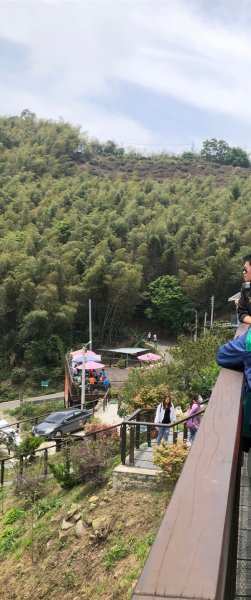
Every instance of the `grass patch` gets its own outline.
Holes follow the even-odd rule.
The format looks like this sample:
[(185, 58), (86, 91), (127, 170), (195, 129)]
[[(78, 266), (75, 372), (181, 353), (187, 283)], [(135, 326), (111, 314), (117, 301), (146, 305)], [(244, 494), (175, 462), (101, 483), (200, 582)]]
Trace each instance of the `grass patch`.
[(14, 507), (14, 508), (9, 509), (5, 514), (3, 520), (4, 525), (10, 525), (14, 523), (16, 521), (24, 517), (26, 513), (25, 512), (23, 509), (17, 508)]
[(111, 547), (106, 553), (104, 557), (104, 562), (106, 569), (110, 570), (115, 564), (117, 562), (121, 560), (127, 556), (131, 551), (130, 546), (124, 542), (120, 541)]
[(42, 518), (46, 513), (55, 511), (62, 506), (63, 502), (62, 498), (58, 497), (53, 497), (51, 498), (44, 498), (38, 501), (36, 505), (35, 512), (38, 519)]
[(19, 527), (13, 527), (7, 526), (2, 532), (0, 535), (0, 557), (3, 558), (7, 553), (11, 551), (15, 548), (19, 538), (20, 537), (22, 533), (22, 529)]

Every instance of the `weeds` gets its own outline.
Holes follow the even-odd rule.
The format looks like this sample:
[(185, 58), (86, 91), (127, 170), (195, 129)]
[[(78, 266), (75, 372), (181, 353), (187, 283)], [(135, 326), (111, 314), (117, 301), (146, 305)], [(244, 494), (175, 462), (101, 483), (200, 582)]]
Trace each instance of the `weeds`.
[(107, 570), (111, 569), (114, 565), (114, 564), (127, 556), (130, 552), (130, 546), (122, 541), (116, 544), (109, 549), (106, 553), (104, 557), (104, 563)]
[(25, 515), (25, 511), (22, 509), (16, 508), (12, 508), (7, 511), (3, 519), (3, 523), (6, 525), (10, 525), (12, 524), (19, 519), (23, 518)]

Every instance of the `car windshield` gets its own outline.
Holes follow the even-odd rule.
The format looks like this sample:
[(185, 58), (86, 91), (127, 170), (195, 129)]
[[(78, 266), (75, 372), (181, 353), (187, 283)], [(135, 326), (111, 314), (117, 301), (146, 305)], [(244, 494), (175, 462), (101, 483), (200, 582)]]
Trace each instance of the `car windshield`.
[(66, 417), (67, 415), (68, 417), (67, 413), (63, 412), (56, 412), (58, 413), (53, 413), (46, 417), (45, 421), (49, 423), (59, 423), (63, 421)]

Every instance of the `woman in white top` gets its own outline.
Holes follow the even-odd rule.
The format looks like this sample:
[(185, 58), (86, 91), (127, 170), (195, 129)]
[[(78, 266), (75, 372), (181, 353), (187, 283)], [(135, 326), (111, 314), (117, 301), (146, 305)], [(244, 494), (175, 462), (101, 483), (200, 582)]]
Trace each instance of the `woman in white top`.
[[(166, 397), (163, 402), (159, 404), (156, 411), (155, 422), (157, 424), (170, 424), (176, 421), (176, 414), (174, 406), (172, 400), (170, 392), (168, 392)], [(163, 441), (167, 443), (169, 435), (169, 427), (159, 427), (157, 439), (157, 446)]]

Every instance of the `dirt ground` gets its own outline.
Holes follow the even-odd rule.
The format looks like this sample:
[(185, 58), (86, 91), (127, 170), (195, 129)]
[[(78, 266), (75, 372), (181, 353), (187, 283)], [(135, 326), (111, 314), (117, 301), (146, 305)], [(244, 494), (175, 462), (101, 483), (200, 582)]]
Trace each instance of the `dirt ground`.
[[(33, 598), (37, 600), (58, 600), (62, 597), (66, 600), (124, 600), (129, 599), (159, 526), (169, 499), (168, 491), (141, 491), (137, 489), (122, 492), (113, 490), (110, 481), (104, 488), (86, 493), (84, 486), (76, 488), (72, 492), (64, 493), (58, 490), (62, 503), (60, 509), (50, 511), (36, 521), (34, 532), (34, 565), (31, 560), (30, 516), (28, 512), (21, 521), (15, 522), (12, 526), (21, 528), (22, 533), (11, 552), (7, 550), (1, 555), (1, 542), (5, 517), (0, 518), (0, 551), (1, 559), (0, 582), (0, 600), (27, 600)], [(72, 533), (62, 534), (61, 523), (73, 501), (78, 503), (82, 514), (84, 531), (80, 540)], [(101, 518), (106, 518), (109, 526), (101, 538), (95, 534), (92, 524)]]

